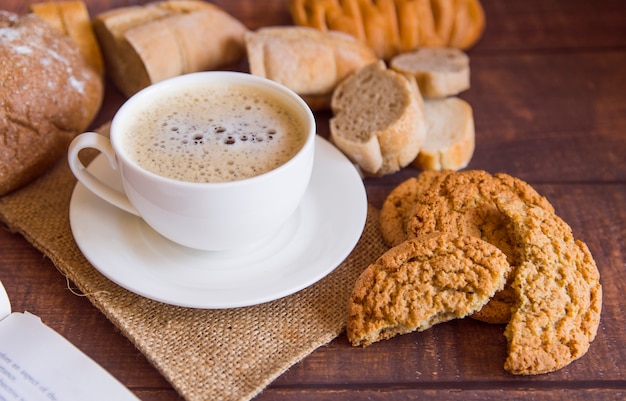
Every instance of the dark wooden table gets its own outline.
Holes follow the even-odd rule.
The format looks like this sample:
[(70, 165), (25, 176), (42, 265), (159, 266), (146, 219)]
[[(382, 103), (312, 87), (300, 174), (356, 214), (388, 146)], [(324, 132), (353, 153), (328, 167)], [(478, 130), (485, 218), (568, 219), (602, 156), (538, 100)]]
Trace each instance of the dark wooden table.
[[(584, 357), (556, 373), (531, 377), (518, 377), (505, 374), (502, 365), (507, 351), (502, 327), (467, 320), (445, 323), (423, 333), (408, 334), (364, 349), (351, 347), (343, 335), (310, 355), (271, 384), (256, 400), (392, 400), (425, 399), (458, 400), (519, 399), (626, 400), (626, 278), (626, 45), (626, 3), (622, 0), (589, 1), (585, 0), (483, 0), (488, 25), (480, 42), (470, 51), (472, 88), (461, 96), (473, 105), (476, 130), (476, 151), (469, 168), (506, 172), (526, 180), (553, 203), (559, 215), (572, 226), (575, 236), (588, 244), (598, 264), (604, 289), (602, 319), (596, 339)], [(46, 258), (21, 237), (0, 228), (0, 275), (16, 311), (28, 310), (36, 314), (116, 376), (143, 400), (174, 400), (180, 398), (170, 385), (88, 300), (72, 293), (67, 286), (72, 287)], [(215, 1), (250, 28), (291, 23), (285, 0)], [(369, 202), (378, 207), (392, 187), (418, 172), (410, 167), (392, 176), (366, 180)], [(110, 119), (123, 98), (109, 86), (104, 107), (94, 126)], [(92, 15), (113, 7), (143, 2), (134, 0), (86, 0)], [(25, 13), (28, 0), (1, 0), (0, 8)], [(328, 135), (328, 114), (317, 115), (321, 135)]]

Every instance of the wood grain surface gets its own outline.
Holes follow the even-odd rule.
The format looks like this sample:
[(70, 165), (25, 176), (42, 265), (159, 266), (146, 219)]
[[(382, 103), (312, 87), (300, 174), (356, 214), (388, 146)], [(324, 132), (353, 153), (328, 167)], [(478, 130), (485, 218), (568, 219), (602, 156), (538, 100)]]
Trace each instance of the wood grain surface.
[[(507, 374), (502, 367), (507, 351), (502, 327), (469, 320), (447, 322), (422, 333), (407, 334), (363, 349), (350, 347), (344, 335), (310, 355), (272, 383), (256, 400), (488, 400), (513, 399), (626, 400), (626, 278), (626, 3), (622, 0), (585, 1), (581, 0), (482, 0), (488, 25), (480, 42), (469, 51), (472, 89), (460, 95), (473, 106), (476, 130), (476, 152), (468, 168), (508, 173), (529, 182), (553, 203), (558, 214), (572, 226), (575, 236), (587, 243), (599, 267), (604, 291), (602, 318), (596, 339), (584, 357), (559, 371), (541, 376), (518, 377)], [(31, 311), (89, 355), (145, 401), (180, 399), (171, 386), (87, 299), (71, 291), (72, 286), (43, 255), (20, 236), (0, 228), (0, 275), (16, 311)], [(291, 24), (286, 0), (213, 1), (252, 29), (263, 26)], [(392, 187), (419, 172), (408, 167), (395, 175), (365, 180), (369, 201), (378, 208)], [(93, 126), (109, 120), (124, 99), (109, 83), (104, 106)], [(146, 1), (85, 0), (92, 15), (108, 9)], [(30, 0), (0, 0), (0, 9), (26, 13)], [(317, 113), (320, 135), (328, 136), (328, 113)]]

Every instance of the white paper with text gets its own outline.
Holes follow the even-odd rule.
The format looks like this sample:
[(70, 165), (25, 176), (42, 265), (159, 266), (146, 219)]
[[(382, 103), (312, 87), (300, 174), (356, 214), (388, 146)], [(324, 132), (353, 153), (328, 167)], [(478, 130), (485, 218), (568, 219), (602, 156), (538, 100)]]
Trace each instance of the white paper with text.
[[(29, 313), (10, 313), (10, 305), (0, 305), (0, 311), (5, 311), (4, 315), (0, 315), (0, 401), (83, 401), (87, 400), (104, 401), (135, 401), (139, 400), (130, 391), (99, 365), (59, 334), (47, 326), (36, 316)], [(0, 303), (4, 302), (3, 296), (5, 292), (0, 282)]]

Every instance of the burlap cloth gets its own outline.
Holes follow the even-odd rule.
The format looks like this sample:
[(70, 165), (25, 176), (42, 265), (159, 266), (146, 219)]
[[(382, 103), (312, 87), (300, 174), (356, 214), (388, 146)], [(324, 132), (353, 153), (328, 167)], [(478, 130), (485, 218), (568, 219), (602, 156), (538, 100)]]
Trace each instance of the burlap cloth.
[(360, 240), (348, 258), (332, 273), (314, 285), (295, 294), (272, 302), (250, 307), (219, 310), (190, 309), (168, 305), (147, 299), (123, 289), (102, 276), (82, 255), (73, 238), (69, 223), (69, 203), (76, 181), (65, 161), (61, 160), (49, 173), (23, 189), (0, 198), (0, 217), (10, 229), (20, 233), (37, 248), (50, 258), (62, 274), (66, 275), (90, 300), (151, 362), (186, 400), (247, 400), (256, 396), (278, 376), (320, 346), (328, 343), (342, 332), (344, 328), (347, 300), (358, 275), (386, 249), (381, 239), (377, 225), (377, 210), (370, 206), (365, 229)]

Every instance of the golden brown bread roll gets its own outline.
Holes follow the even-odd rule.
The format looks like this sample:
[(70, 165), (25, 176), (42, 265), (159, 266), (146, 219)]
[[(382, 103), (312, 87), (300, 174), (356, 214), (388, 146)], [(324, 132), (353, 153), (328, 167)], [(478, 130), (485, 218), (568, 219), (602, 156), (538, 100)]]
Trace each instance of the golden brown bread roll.
[(8, 193), (27, 183), (41, 174), (64, 154), (73, 137), (87, 128), (99, 110), (103, 95), (103, 81), (84, 59), (77, 44), (40, 18), (33, 14), (21, 17), (16, 14), (0, 11), (0, 99), (0, 196)]
[(350, 34), (371, 46), (379, 57), (388, 60), (396, 54), (413, 50), (419, 46), (447, 46), (467, 49), (477, 42), (483, 32), (485, 24), (485, 15), (479, 0), (290, 0), (290, 11), (295, 25), (308, 26), (323, 30), (337, 30)]

